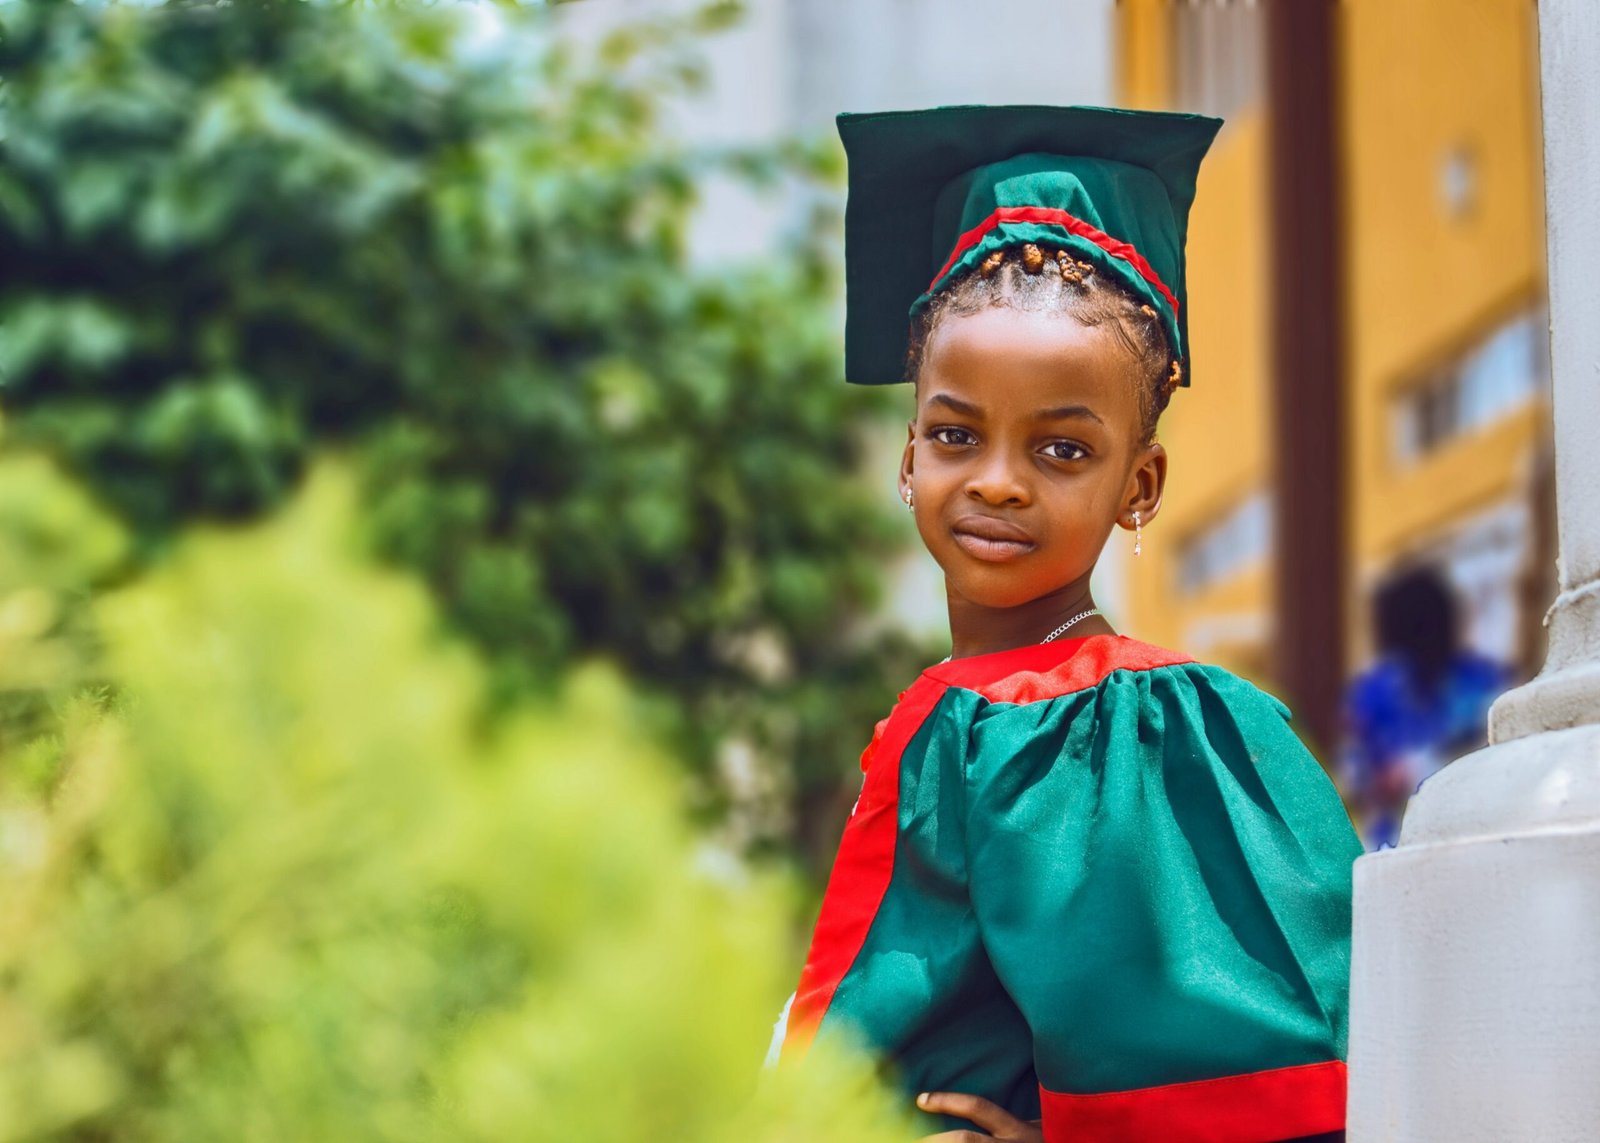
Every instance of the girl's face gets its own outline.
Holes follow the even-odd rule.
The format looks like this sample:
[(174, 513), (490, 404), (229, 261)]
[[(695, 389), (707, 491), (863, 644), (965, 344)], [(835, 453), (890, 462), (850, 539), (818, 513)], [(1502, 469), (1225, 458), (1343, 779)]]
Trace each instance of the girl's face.
[(1107, 328), (1086, 326), (1066, 315), (992, 307), (971, 315), (946, 317), (926, 348), (917, 386), (917, 411), (902, 460), (901, 495), (913, 490), (915, 523), (926, 546), (943, 570), (950, 596), (984, 608), (1013, 608), (1072, 587), (1087, 589), (1087, 579), (1113, 525), (1132, 528), (1134, 510), (1147, 525), (1159, 510), (1167, 458), (1160, 444), (1140, 444), (1140, 405), (1133, 357)]

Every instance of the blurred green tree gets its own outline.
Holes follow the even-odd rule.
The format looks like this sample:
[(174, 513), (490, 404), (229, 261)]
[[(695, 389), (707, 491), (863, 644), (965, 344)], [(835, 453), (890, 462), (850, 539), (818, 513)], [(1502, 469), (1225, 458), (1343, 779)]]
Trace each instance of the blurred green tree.
[(727, 761), (748, 754), (777, 762), (775, 813), (753, 840), (814, 821), (803, 847), (818, 865), (829, 855), (840, 817), (810, 812), (830, 799), (913, 658), (905, 646), (858, 633), (898, 533), (858, 480), (862, 424), (882, 399), (841, 385), (830, 272), (808, 235), (753, 269), (692, 268), (683, 245), (699, 179), (716, 169), (758, 178), (828, 176), (834, 153), (795, 147), (735, 155), (694, 154), (666, 137), (660, 109), (696, 86), (695, 37), (738, 15), (732, 4), (617, 30), (590, 56), (563, 42), (548, 10), (464, 5), (358, 5), (241, 0), (227, 5), (18, 4), (0, 13), (4, 130), (0, 162), (0, 394), (12, 438), (48, 447), (131, 524), (137, 552), (148, 558), (185, 521), (252, 517), (294, 488), (315, 446), (345, 448), (362, 474), (365, 525), (379, 552), (421, 573), (456, 626), (488, 653), (502, 698), (550, 683), (573, 659), (601, 653), (668, 697), (710, 809), (728, 796)]
[[(768, 877), (721, 876), (684, 827), (669, 768), (631, 728), (632, 697), (613, 674), (590, 669), (569, 677), (554, 702), (499, 712), (487, 708), (476, 658), (441, 636), (430, 600), (409, 577), (377, 571), (350, 553), (350, 482), (320, 470), (288, 512), (264, 526), (185, 539), (162, 568), (97, 601), (84, 594), (118, 559), (119, 527), (41, 460), (0, 453), (0, 490), (29, 489), (0, 503), (0, 640), (0, 819), (0, 1139), (125, 1143), (161, 1140), (523, 1140), (888, 1143), (912, 1133), (879, 1092), (871, 1068), (831, 1051), (757, 1079), (766, 1025), (789, 981), (783, 886)], [(81, 692), (86, 672), (110, 680), (115, 700)]]

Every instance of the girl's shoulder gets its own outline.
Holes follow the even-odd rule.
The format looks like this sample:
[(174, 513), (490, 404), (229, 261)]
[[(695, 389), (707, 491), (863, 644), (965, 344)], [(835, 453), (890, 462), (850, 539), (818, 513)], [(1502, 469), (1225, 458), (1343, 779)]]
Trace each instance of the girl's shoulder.
[(945, 711), (944, 732), (962, 740), (998, 742), (1014, 752), (1021, 744), (1109, 739), (1163, 744), (1182, 753), (1203, 742), (1227, 754), (1257, 755), (1259, 743), (1294, 740), (1289, 709), (1277, 698), (1222, 667), (1196, 660), (1186, 654), (1122, 636), (1103, 635), (951, 661), (929, 669), (920, 681), (925, 709)]
[(1035, 647), (945, 663), (925, 671), (877, 745), (882, 759), (894, 759), (890, 781), (908, 784), (899, 792), (922, 812), (949, 783), (962, 790), (969, 822), (990, 813), (1007, 830), (1011, 806), (1073, 807), (1070, 819), (1100, 830), (1127, 819), (1130, 838), (1192, 822), (1196, 813), (1222, 815), (1202, 828), (1220, 838), (1236, 827), (1259, 838), (1263, 853), (1271, 851), (1282, 825), (1347, 860), (1360, 850), (1331, 779), (1292, 726), (1287, 706), (1241, 676), (1175, 651), (1119, 636), (1091, 636), (1064, 645)]
[(1020, 705), (1047, 702), (1106, 687), (1108, 683), (1127, 684), (1151, 683), (1155, 677), (1181, 675), (1188, 686), (1206, 682), (1231, 689), (1235, 686), (1254, 689), (1251, 684), (1217, 666), (1202, 663), (1187, 654), (1120, 635), (1096, 635), (945, 662), (923, 672), (924, 678), (940, 686), (973, 692), (990, 703)]

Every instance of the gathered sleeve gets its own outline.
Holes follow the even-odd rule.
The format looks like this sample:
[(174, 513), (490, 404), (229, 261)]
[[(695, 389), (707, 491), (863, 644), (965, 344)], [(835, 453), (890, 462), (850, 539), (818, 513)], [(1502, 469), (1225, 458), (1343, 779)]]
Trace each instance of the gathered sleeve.
[(1146, 1140), (1263, 1143), (1339, 1131), (1344, 1125), (1346, 1020), (1352, 863), (1362, 850), (1331, 782), (1288, 724), (1288, 711), (1276, 700), (1219, 668), (1186, 663), (1139, 671), (1115, 670), (1093, 687), (1041, 701), (990, 704), (975, 712), (964, 762), (966, 863), (978, 936), (999, 980), (1028, 1024), (1049, 1143)]

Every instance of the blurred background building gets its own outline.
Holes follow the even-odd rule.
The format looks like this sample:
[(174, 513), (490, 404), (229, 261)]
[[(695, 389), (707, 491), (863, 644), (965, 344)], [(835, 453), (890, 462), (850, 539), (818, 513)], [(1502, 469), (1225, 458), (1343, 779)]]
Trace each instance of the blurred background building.
[[(1347, 3), (1340, 71), (1342, 246), (1347, 253), (1348, 452), (1344, 476), (1350, 549), (1349, 643), (1356, 661), (1368, 650), (1363, 604), (1382, 571), (1402, 558), (1432, 555), (1449, 565), (1467, 601), (1472, 638), (1510, 661), (1533, 662), (1539, 615), (1525, 603), (1523, 581), (1543, 537), (1539, 476), (1547, 431), (1535, 26), (1532, 6), (1510, 1), (1459, 6)], [(1182, 645), (1258, 677), (1272, 673), (1273, 472), (1295, 458), (1278, 455), (1270, 427), (1274, 385), (1293, 386), (1295, 378), (1269, 376), (1272, 288), (1266, 248), (1271, 223), (1264, 6), (1131, 3), (1119, 20), (1119, 93), (1127, 104), (1221, 114), (1229, 121), (1203, 171), (1190, 243), (1195, 354), (1204, 387), (1175, 401), (1163, 435), (1184, 477), (1173, 484), (1157, 542), (1136, 570), (1132, 619), (1149, 639)]]
[[(970, 4), (949, 0), (750, 0), (736, 25), (699, 43), (708, 78), (703, 94), (678, 105), (675, 125), (688, 140), (703, 145), (761, 145), (786, 136), (831, 136), (836, 113), (972, 102), (1011, 103), (1105, 103), (1114, 93), (1113, 8), (1106, 0), (994, 0), (976, 21)], [(701, 223), (695, 234), (695, 257), (709, 262), (758, 256), (772, 250), (796, 218), (794, 201), (727, 182), (700, 187)], [(557, 9), (564, 28), (578, 38), (597, 39), (621, 24), (702, 6), (694, 0), (583, 0)], [(1029, 40), (1020, 43), (1013, 30), (1030, 28)]]
[[(1318, 737), (1340, 733), (1333, 689), (1294, 694), (1307, 658), (1323, 660), (1325, 675), (1346, 678), (1372, 658), (1371, 600), (1386, 575), (1401, 565), (1432, 564), (1445, 570), (1462, 604), (1465, 642), (1522, 673), (1542, 659), (1542, 608), (1552, 593), (1554, 549), (1551, 525), (1535, 10), (1531, 4), (1502, 0), (1456, 5), (1398, 5), (1358, 0), (1338, 6), (1324, 91), (1333, 137), (1338, 302), (1326, 317), (1342, 324), (1335, 423), (1294, 426), (1279, 415), (1304, 379), (1273, 354), (1274, 335), (1306, 284), (1273, 259), (1275, 196), (1296, 156), (1274, 155), (1271, 121), (1284, 71), (1310, 69), (1304, 59), (1274, 73), (1269, 5), (1241, 3), (1178, 4), (1133, 0), (1117, 9), (1118, 100), (1131, 105), (1201, 111), (1229, 120), (1203, 172), (1190, 238), (1192, 325), (1198, 387), (1177, 397), (1162, 429), (1176, 475), (1161, 520), (1134, 571), (1127, 626), (1142, 637), (1222, 663), (1284, 692)], [(1310, 595), (1337, 612), (1333, 647), (1283, 639), (1282, 568), (1296, 545), (1324, 545), (1333, 557), (1298, 573), (1319, 579)], [(1325, 483), (1340, 526), (1295, 515), (1308, 497), (1303, 483), (1295, 505), (1274, 496), (1288, 474)], [(1331, 434), (1337, 454), (1308, 473), (1294, 447), (1298, 434)], [(1294, 146), (1315, 152), (1319, 141), (1300, 136)]]

